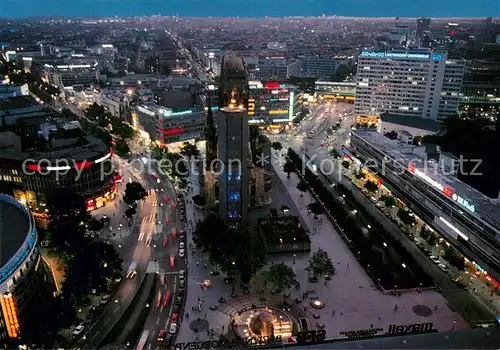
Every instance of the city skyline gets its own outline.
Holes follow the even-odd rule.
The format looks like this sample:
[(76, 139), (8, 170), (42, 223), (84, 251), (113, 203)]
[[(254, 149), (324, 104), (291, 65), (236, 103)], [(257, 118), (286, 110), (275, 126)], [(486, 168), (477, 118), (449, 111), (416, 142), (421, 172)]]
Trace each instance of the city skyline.
[[(170, 16), (175, 15), (183, 17), (251, 17), (260, 18), (264, 17), (309, 16), (333, 15), (351, 17), (448, 17), (500, 17), (500, 7), (495, 0), (482, 0), (472, 3), (465, 0), (434, 2), (430, 0), (418, 1), (408, 1), (394, 6), (394, 2), (390, 0), (366, 0), (338, 1), (334, 4), (325, 0), (291, 1), (277, 0), (272, 3), (265, 3), (261, 0), (251, 0), (247, 1), (237, 0), (213, 0), (203, 3), (209, 6), (200, 6), (199, 0), (171, 0), (168, 6), (160, 1), (152, 0), (147, 1), (131, 0), (126, 1), (127, 6), (117, 7), (118, 2), (110, 0), (73, 1), (70, 6), (59, 0), (44, 0), (40, 1), (28, 0), (21, 1), (25, 6), (13, 6), (20, 1), (3, 0), (0, 4), (0, 18), (53, 17), (67, 17), (144, 16), (157, 15)], [(33, 6), (36, 4), (43, 4), (43, 6)]]

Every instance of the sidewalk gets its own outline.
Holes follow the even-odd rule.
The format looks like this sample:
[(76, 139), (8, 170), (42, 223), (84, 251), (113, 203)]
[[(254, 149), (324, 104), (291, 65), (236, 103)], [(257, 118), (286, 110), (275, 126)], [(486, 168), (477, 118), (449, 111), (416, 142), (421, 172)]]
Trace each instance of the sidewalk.
[[(296, 187), (299, 180), (295, 173), (288, 179), (281, 166), (274, 164), (275, 170), (298, 209), (311, 233), (316, 228), (316, 234), (311, 234), (311, 252), (316, 251), (320, 247), (328, 253), (336, 268), (336, 274), (328, 284), (307, 282), (307, 272), (302, 269), (308, 265), (309, 256), (297, 256), (295, 265), (289, 264), (294, 268), (302, 287), (300, 291), (292, 291), (292, 298), (300, 296), (304, 290), (313, 290), (321, 300), (326, 303), (325, 308), (312, 311), (319, 317), (318, 322), (325, 324), (327, 338), (337, 338), (342, 337), (340, 332), (349, 330), (366, 329), (373, 327), (386, 329), (391, 325), (419, 324), (426, 322), (432, 322), (435, 328), (441, 331), (450, 330), (456, 320), (456, 329), (467, 327), (467, 323), (455, 312), (449, 309), (445, 299), (438, 293), (434, 291), (412, 292), (404, 293), (400, 296), (387, 295), (378, 290), (333, 227), (329, 220), (324, 218), (321, 223), (314, 219), (314, 215), (308, 215), (306, 207), (309, 203), (316, 202), (308, 191), (300, 198), (300, 192)], [(290, 260), (282, 257), (278, 257), (269, 259), (277, 261)]]

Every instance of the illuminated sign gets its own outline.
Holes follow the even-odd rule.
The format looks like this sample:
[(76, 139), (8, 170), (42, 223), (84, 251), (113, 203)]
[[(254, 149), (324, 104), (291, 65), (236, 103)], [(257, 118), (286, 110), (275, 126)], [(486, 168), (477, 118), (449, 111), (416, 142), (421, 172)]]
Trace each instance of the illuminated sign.
[(19, 324), (17, 316), (17, 311), (13, 300), (12, 293), (7, 293), (9, 294), (4, 294), (1, 300), (1, 305), (4, 317), (7, 327), (8, 334), (10, 338), (18, 338), (20, 330), (19, 328)]
[(191, 114), (194, 112), (191, 110), (184, 110), (186, 111), (175, 112), (171, 112), (169, 113), (168, 111), (163, 115), (168, 116), (178, 116)]
[(440, 54), (433, 54), (432, 57), (433, 60), (438, 61), (442, 59), (442, 55)]
[(265, 85), (266, 90), (267, 89), (278, 90), (280, 89), (280, 83), (278, 82), (267, 82)]
[(174, 350), (195, 349), (234, 349), (242, 347), (251, 347), (269, 345), (282, 345), (282, 340), (281, 336), (277, 335), (278, 336), (251, 337), (244, 339), (239, 338), (230, 340), (224, 339), (201, 342), (178, 343), (173, 346)]
[(430, 55), (429, 54), (411, 53), (405, 52), (401, 53), (393, 52), (371, 52), (363, 51), (360, 56), (363, 57), (369, 57), (390, 58), (408, 58), (425, 59), (429, 59)]
[(95, 164), (100, 163), (111, 157), (111, 152), (102, 157), (97, 159), (97, 160), (94, 161)]
[(275, 115), (288, 114), (289, 112), (289, 110), (287, 109), (281, 109), (279, 110), (269, 110), (269, 114), (271, 115)]
[(165, 136), (167, 136), (176, 135), (181, 133), (184, 132), (184, 128), (173, 128), (168, 130), (160, 129)]
[(456, 234), (462, 238), (467, 241), (469, 240), (468, 237), (459, 230), (449, 222), (445, 219), (443, 217), (439, 217), (440, 221), (442, 222), (448, 227), (453, 230)]
[(452, 199), (456, 201), (461, 205), (467, 209), (472, 212), (475, 212), (475, 206), (472, 204), (471, 204), (465, 199), (455, 193), (452, 195)]
[(295, 95), (294, 91), (292, 91), (290, 92), (289, 103), (290, 103), (289, 108), (289, 120), (291, 121), (293, 120), (294, 110), (294, 101)]
[(408, 170), (428, 183), (432, 186), (440, 191), (446, 195), (471, 212), (475, 213), (475, 205), (471, 204), (465, 199), (457, 194), (449, 187), (445, 187), (438, 182), (431, 178), (426, 174), (418, 169), (413, 165), (409, 165)]

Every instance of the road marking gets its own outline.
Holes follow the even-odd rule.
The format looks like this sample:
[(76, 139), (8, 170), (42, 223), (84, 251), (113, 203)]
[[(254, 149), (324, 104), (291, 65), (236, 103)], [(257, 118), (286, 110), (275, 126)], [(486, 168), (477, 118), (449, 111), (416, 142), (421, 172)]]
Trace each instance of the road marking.
[(158, 317), (157, 320), (156, 325), (159, 325), (160, 319), (160, 317)]
[(106, 320), (104, 323), (105, 326), (110, 320), (109, 318), (107, 319)]

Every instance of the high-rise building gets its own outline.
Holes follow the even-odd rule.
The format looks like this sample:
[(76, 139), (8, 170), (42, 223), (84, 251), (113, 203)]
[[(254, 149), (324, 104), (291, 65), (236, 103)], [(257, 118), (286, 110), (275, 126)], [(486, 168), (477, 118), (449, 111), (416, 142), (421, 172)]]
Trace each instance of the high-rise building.
[(240, 227), (246, 216), (248, 209), (248, 198), (249, 180), (248, 176), (249, 150), (249, 135), (247, 106), (248, 102), (248, 84), (243, 59), (232, 53), (223, 58), (220, 80), (219, 95), (219, 110), (217, 114), (217, 142), (220, 167), (219, 172), (219, 189), (218, 193), (220, 216), (231, 226)]
[(418, 18), (417, 21), (416, 36), (417, 38), (421, 38), (427, 33), (425, 32), (429, 32), (430, 29), (431, 19), (429, 18)]
[(0, 341), (13, 340), (33, 332), (43, 319), (46, 312), (51, 312), (52, 301), (56, 286), (50, 270), (41, 255), (36, 225), (33, 217), (27, 207), (18, 202), (14, 198), (4, 194), (0, 194), (0, 241), (2, 248), (0, 259)]
[(449, 59), (446, 52), (431, 52), (423, 50), (416, 50), (412, 51), (362, 52), (358, 61), (355, 112), (356, 116), (366, 116), (379, 115), (384, 112), (428, 119), (443, 119), (454, 115), (457, 111), (465, 64), (464, 60)]

